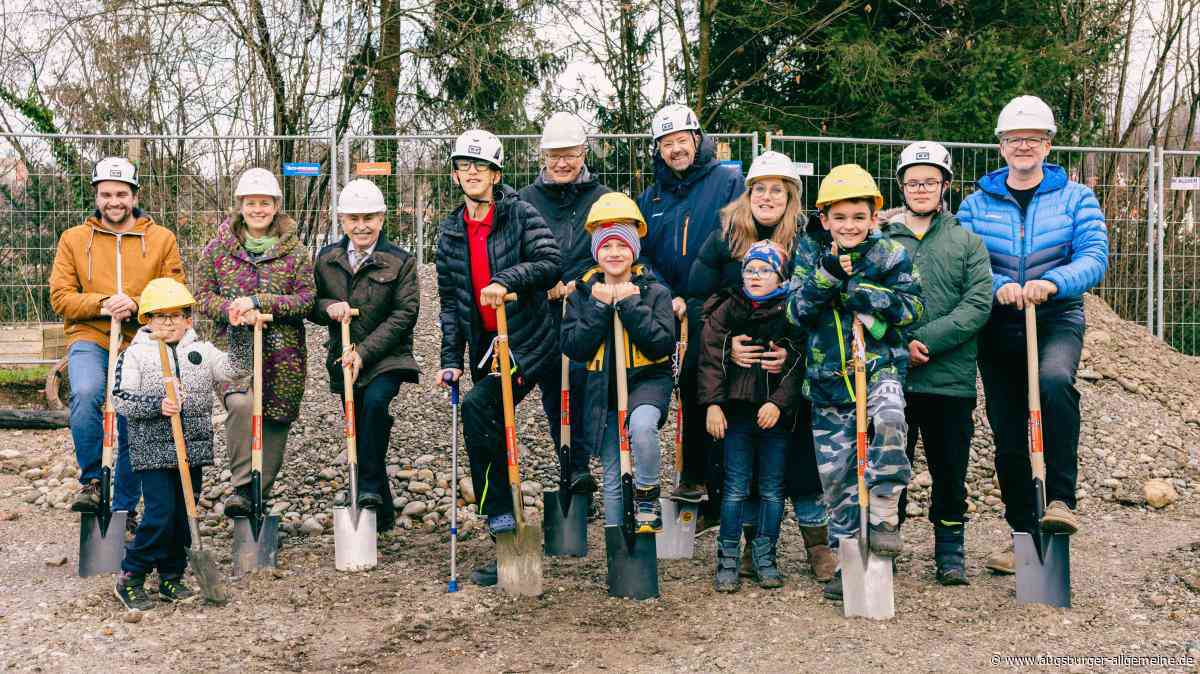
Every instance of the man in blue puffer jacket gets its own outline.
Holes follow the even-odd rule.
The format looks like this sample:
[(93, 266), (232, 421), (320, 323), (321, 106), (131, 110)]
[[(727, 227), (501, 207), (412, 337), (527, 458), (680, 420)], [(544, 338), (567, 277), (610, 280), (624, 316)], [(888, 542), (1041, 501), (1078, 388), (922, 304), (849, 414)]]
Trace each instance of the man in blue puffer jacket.
[(683, 414), (684, 472), (670, 497), (679, 500), (698, 503), (707, 495), (714, 506), (705, 511), (715, 515), (720, 503), (718, 491), (722, 480), (720, 452), (709, 451), (714, 443), (706, 431), (704, 409), (697, 401), (696, 377), (699, 358), (702, 308), (706, 297), (689, 297), (688, 281), (692, 265), (698, 257), (703, 243), (720, 227), (719, 210), (738, 197), (745, 188), (741, 169), (723, 164), (715, 157), (715, 140), (702, 134), (695, 113), (685, 105), (672, 104), (657, 112), (652, 121), (652, 133), (656, 148), (654, 160), (655, 180), (638, 198), (638, 206), (648, 222), (648, 232), (642, 247), (643, 261), (649, 263), (658, 279), (671, 291), (673, 312), (680, 319), (686, 312), (689, 323), (689, 339), (679, 378)]
[[(996, 470), (1008, 522), (1014, 531), (1031, 532), (1036, 528), (1033, 484), (1027, 446), (1027, 397), (1024, 309), (1027, 304), (1037, 305), (1039, 380), (1044, 428), (1047, 509), (1040, 523), (1043, 531), (1073, 534), (1080, 525), (1074, 512), (1080, 415), (1080, 395), (1074, 384), (1085, 326), (1082, 294), (1101, 282), (1107, 267), (1108, 243), (1105, 220), (1096, 197), (1088, 187), (1068, 179), (1064, 168), (1045, 162), (1056, 127), (1051, 109), (1035, 96), (1019, 96), (1001, 110), (996, 131), (1007, 167), (991, 172), (979, 181), (978, 190), (963, 201), (958, 217), (962, 225), (984, 240), (992, 264), (994, 309), (981, 335), (978, 360), (985, 391), (987, 416), (994, 434)], [(999, 573), (1013, 573), (1012, 543), (988, 557), (987, 568)]]

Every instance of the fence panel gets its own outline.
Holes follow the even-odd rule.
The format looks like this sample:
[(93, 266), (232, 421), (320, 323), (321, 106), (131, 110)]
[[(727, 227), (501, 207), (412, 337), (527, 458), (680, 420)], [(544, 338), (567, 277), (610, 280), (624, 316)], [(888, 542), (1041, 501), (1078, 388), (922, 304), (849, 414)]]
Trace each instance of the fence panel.
[[(1153, 216), (1150, 209), (1154, 183), (1152, 151), (1144, 149), (1054, 147), (1048, 160), (1064, 167), (1072, 179), (1087, 185), (1094, 190), (1106, 215), (1110, 242), (1109, 268), (1103, 283), (1095, 290), (1122, 318), (1153, 326), (1154, 286), (1152, 282), (1153, 269), (1151, 265)], [(901, 149), (912, 141), (767, 135), (767, 148), (782, 152), (800, 164), (806, 205), (812, 209), (820, 179), (834, 166), (845, 163), (859, 163), (875, 177), (885, 198), (885, 208), (903, 206), (903, 201), (895, 170)], [(975, 190), (975, 182), (985, 174), (1005, 165), (995, 144), (956, 143), (942, 143), (951, 151), (955, 172), (949, 197), (951, 210), (956, 211), (963, 198)]]
[[(280, 177), (287, 213), (297, 220), (305, 243), (315, 244), (329, 221), (331, 200), (330, 179), (336, 155), (331, 138), (299, 136), (223, 137), (185, 136), (126, 136), (7, 134), (0, 136), (0, 323), (34, 323), (58, 320), (49, 304), (48, 279), (59, 235), (67, 228), (81, 223), (95, 207), (90, 181), (93, 163), (107, 155), (128, 156), (138, 165), (141, 185), (138, 195), (139, 207), (159, 223), (176, 232), (189, 279), (195, 278), (195, 267), (203, 248), (234, 207), (233, 192), (239, 175), (249, 167), (267, 167)], [(318, 175), (282, 176), (284, 162), (310, 162), (317, 165)]]
[(1200, 193), (1200, 151), (1163, 151), (1161, 179), (1159, 183), (1160, 204), (1160, 234), (1158, 259), (1159, 275), (1158, 294), (1161, 300), (1159, 336), (1175, 348), (1185, 353), (1200, 354), (1200, 235), (1197, 231), (1197, 210)]
[[(418, 135), (396, 136), (347, 136), (342, 143), (343, 180), (366, 177), (376, 182), (385, 194), (391, 215), (386, 224), (388, 237), (416, 254), (421, 262), (432, 261), (440, 221), (462, 202), (461, 191), (452, 183), (448, 158), (455, 139), (454, 135)], [(602, 183), (635, 196), (653, 181), (653, 144), (648, 134), (602, 134), (590, 137), (587, 167)], [(504, 182), (518, 189), (534, 182), (540, 169), (540, 135), (501, 135), (505, 151)], [(738, 161), (744, 173), (757, 152), (757, 136), (753, 134), (713, 134), (718, 146), (718, 157), (727, 161)], [(329, 240), (339, 235), (331, 229)]]

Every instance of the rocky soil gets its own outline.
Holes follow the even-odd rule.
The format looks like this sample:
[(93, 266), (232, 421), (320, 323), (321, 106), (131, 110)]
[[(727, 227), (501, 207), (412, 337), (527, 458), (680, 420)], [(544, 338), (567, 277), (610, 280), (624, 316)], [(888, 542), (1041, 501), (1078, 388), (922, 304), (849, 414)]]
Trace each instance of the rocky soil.
[[(119, 610), (106, 578), (76, 579), (77, 517), (66, 511), (77, 473), (67, 431), (0, 431), (0, 669), (51, 671), (95, 670), (134, 671), (582, 670), (703, 671), (860, 671), (880, 664), (903, 671), (961, 671), (993, 666), (992, 655), (1200, 655), (1200, 534), (1197, 489), (1200, 472), (1200, 359), (1179, 354), (1088, 297), (1088, 329), (1078, 385), (1083, 396), (1079, 498), (1087, 529), (1073, 540), (1075, 608), (1066, 611), (1013, 605), (1012, 578), (992, 577), (981, 568), (986, 551), (1006, 537), (992, 463), (991, 434), (979, 403), (969, 478), (971, 588), (943, 589), (931, 583), (931, 531), (922, 519), (928, 500), (929, 474), (918, 464), (909, 507), (908, 548), (898, 567), (897, 619), (883, 627), (841, 618), (840, 607), (821, 600), (818, 586), (803, 573), (803, 549), (794, 526), (785, 527), (783, 562), (791, 577), (785, 590), (771, 593), (748, 588), (728, 598), (711, 592), (712, 538), (705, 536), (696, 560), (661, 563), (663, 598), (641, 604), (606, 598), (602, 531), (593, 523), (591, 555), (585, 560), (547, 561), (547, 594), (539, 600), (517, 599), (473, 586), (447, 596), (446, 525), (451, 504), (450, 417), (447, 395), (430, 384), (437, 369), (436, 291), (431, 267), (422, 270), (423, 307), (415, 341), (426, 384), (404, 386), (395, 403), (389, 469), (401, 526), (381, 539), (382, 565), (357, 576), (333, 572), (331, 507), (346, 489), (340, 407), (323, 370), (325, 330), (310, 330), (310, 381), (271, 508), (284, 519), (280, 569), (237, 581), (229, 607), (167, 606), (134, 620)], [(536, 519), (542, 485), (556, 482), (557, 469), (536, 392), (518, 408), (518, 436), (524, 447), (527, 509)], [(228, 527), (219, 503), (229, 490), (222, 431), (218, 426), (218, 468), (207, 469), (202, 499), (203, 534), (228, 558)], [(489, 553), (467, 479), (461, 493), (462, 567), (468, 570)], [(1071, 671), (1117, 671), (1118, 666), (1089, 666)]]

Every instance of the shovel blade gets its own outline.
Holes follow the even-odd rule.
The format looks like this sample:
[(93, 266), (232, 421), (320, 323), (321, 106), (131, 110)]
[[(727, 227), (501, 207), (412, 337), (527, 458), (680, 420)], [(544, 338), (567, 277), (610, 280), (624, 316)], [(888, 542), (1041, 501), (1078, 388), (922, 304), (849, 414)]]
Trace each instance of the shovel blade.
[(680, 502), (667, 498), (660, 498), (663, 522), (663, 530), (656, 535), (657, 559), (691, 559), (694, 554), (698, 504)]
[(848, 617), (858, 616), (878, 620), (894, 618), (894, 591), (891, 559), (861, 549), (857, 537), (846, 537), (839, 540), (840, 565), (842, 574), (844, 615)]
[(277, 561), (279, 516), (264, 516), (257, 538), (255, 537), (249, 517), (234, 517), (232, 553), (232, 573), (237, 578), (258, 568), (275, 568)]
[(543, 551), (546, 556), (558, 556), (583, 557), (587, 556), (587, 518), (590, 505), (590, 494), (569, 494), (569, 504), (565, 516), (562, 509), (553, 505), (558, 501), (561, 491), (545, 490), (543, 503), (548, 504), (544, 511), (544, 542)]
[(78, 566), (78, 576), (85, 577), (119, 572), (124, 555), (125, 535), (127, 512), (123, 511), (111, 512), (107, 530), (102, 530), (99, 516), (94, 514), (82, 514), (80, 522), (80, 542)]
[(204, 599), (210, 603), (221, 605), (228, 602), (228, 594), (216, 561), (208, 551), (195, 548), (188, 548), (188, 561)]
[(621, 526), (605, 526), (605, 544), (607, 560), (607, 574), (608, 596), (640, 600), (660, 597), (657, 569), (656, 536), (651, 534), (635, 534), (632, 538), (628, 537)]
[(378, 563), (377, 542), (377, 516), (374, 509), (359, 509), (357, 526), (355, 526), (353, 510), (349, 507), (335, 507), (333, 511), (335, 540), (335, 568), (339, 571), (364, 571), (375, 567)]
[[(1065, 608), (1071, 607), (1070, 576), (1070, 555), (1069, 536), (1064, 534), (1035, 534), (1015, 532), (1013, 536), (1017, 604), (1035, 603)], [(1041, 550), (1039, 555), (1038, 540), (1034, 536), (1040, 536)]]
[(526, 523), (515, 531), (496, 535), (498, 582), (500, 588), (511, 594), (522, 596), (539, 596), (543, 593), (542, 570), (542, 550), (543, 534), (540, 527), (531, 523)]

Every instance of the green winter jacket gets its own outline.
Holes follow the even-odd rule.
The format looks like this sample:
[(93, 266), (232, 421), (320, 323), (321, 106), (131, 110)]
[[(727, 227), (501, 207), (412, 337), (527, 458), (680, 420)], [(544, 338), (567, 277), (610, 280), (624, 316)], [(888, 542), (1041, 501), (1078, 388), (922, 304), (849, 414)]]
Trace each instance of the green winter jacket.
[(808, 332), (806, 377), (803, 387), (804, 396), (819, 406), (845, 405), (854, 403), (852, 329), (855, 313), (871, 314), (888, 326), (881, 339), (876, 339), (865, 329), (866, 369), (869, 385), (886, 380), (903, 382), (908, 366), (908, 349), (900, 330), (920, 318), (923, 312), (920, 281), (903, 246), (874, 230), (853, 250), (843, 252), (853, 259), (853, 275), (843, 283), (820, 265), (821, 258), (830, 248), (830, 236), (816, 220), (810, 220), (805, 236), (800, 237), (795, 254), (795, 266), (787, 313), (792, 324)]
[(986, 248), (981, 238), (961, 227), (954, 216), (944, 212), (937, 215), (923, 238), (918, 239), (905, 224), (905, 216), (903, 211), (885, 223), (884, 234), (906, 247), (921, 281), (924, 315), (902, 331), (906, 344), (915, 338), (929, 348), (930, 362), (909, 368), (905, 391), (971, 398), (976, 397), (976, 370), (977, 334), (989, 319), (992, 303), (992, 285), (991, 266)]

